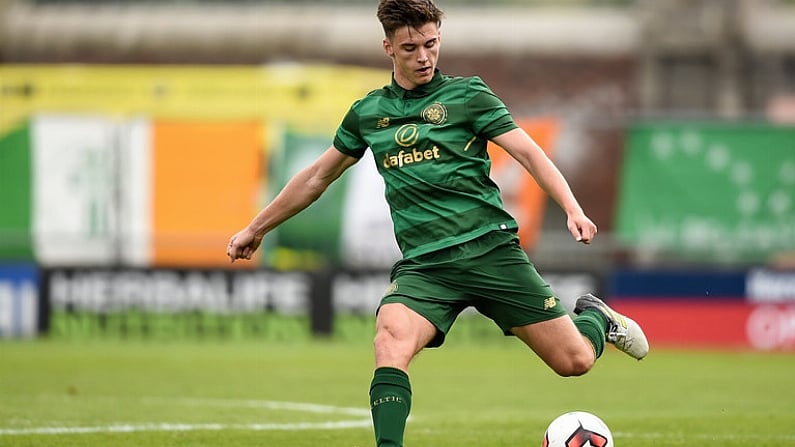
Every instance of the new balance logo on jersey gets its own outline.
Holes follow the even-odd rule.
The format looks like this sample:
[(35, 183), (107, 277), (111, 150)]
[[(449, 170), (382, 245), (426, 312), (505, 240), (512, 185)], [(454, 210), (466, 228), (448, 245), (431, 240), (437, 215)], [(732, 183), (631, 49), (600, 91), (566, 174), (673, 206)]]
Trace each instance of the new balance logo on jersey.
[(377, 120), (376, 128), (379, 129), (389, 127), (390, 123), (390, 119), (389, 117), (385, 117)]

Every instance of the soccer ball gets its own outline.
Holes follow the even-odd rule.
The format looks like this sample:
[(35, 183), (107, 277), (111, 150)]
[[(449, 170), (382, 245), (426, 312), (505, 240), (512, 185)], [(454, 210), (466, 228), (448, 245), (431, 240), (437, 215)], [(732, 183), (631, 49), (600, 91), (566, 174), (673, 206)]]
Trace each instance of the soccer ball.
[(582, 411), (574, 411), (563, 414), (552, 421), (547, 428), (541, 447), (614, 447), (612, 435), (606, 424), (598, 417), (593, 414)]

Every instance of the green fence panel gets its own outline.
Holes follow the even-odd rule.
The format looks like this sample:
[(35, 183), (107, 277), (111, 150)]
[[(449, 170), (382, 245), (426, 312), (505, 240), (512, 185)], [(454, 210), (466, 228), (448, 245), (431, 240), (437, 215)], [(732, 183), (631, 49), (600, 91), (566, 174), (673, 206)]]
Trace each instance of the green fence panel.
[(32, 260), (34, 256), (31, 232), (31, 214), (32, 195), (30, 129), (28, 125), (24, 124), (0, 136), (0, 261), (7, 261)]
[(621, 183), (616, 230), (618, 238), (628, 246), (657, 250), (683, 258), (726, 263), (754, 263), (767, 261), (779, 253), (795, 250), (795, 128), (762, 124), (684, 123), (641, 123), (632, 127), (628, 134)]

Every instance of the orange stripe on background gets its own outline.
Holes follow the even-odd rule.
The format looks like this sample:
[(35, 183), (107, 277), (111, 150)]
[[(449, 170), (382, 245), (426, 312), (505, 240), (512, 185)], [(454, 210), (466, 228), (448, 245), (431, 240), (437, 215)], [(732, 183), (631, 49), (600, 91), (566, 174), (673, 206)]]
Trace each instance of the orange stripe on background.
[[(519, 235), (522, 246), (527, 250), (531, 250), (534, 246), (541, 230), (547, 196), (526, 170), (506, 152), (496, 147), (493, 143), (489, 143), (489, 152), (492, 162), (491, 174), (500, 187), (505, 207), (516, 219), (519, 225)], [(527, 132), (549, 157), (553, 158), (555, 144), (560, 124), (555, 118), (517, 120), (517, 124)]]
[[(264, 141), (262, 124), (257, 122), (169, 122), (155, 122), (153, 134), (153, 261), (154, 266), (216, 267), (229, 265), (224, 251), (229, 237), (250, 220), (256, 210), (258, 189), (264, 167), (260, 149)], [(234, 264), (253, 267), (256, 262)]]

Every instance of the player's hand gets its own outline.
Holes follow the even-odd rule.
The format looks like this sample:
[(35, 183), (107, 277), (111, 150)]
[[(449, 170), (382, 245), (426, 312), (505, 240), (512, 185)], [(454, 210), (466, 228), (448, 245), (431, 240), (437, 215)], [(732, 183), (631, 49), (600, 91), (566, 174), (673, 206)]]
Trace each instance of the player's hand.
[(586, 244), (590, 244), (596, 235), (597, 231), (597, 227), (588, 217), (581, 213), (577, 213), (569, 216), (567, 222), (568, 229), (577, 242), (580, 242)]
[(260, 245), (262, 241), (262, 237), (257, 235), (247, 228), (245, 228), (230, 238), (227, 248), (227, 255), (230, 259), (230, 263), (234, 263), (235, 260), (240, 259), (250, 260), (254, 253)]

